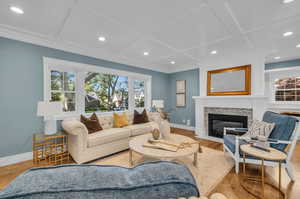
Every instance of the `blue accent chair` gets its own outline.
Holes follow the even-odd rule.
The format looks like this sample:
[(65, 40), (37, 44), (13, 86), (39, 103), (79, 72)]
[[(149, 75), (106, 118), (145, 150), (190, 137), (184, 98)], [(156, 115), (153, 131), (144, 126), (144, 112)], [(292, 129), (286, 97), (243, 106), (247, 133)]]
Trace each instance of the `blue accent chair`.
[[(283, 152), (287, 153), (287, 158), (282, 164), (285, 168), (291, 180), (294, 181), (294, 177), (292, 168), (290, 160), (291, 160), (293, 153), (295, 149), (298, 137), (300, 132), (297, 127), (299, 122), (295, 117), (289, 116), (267, 111), (263, 117), (263, 121), (270, 123), (275, 123), (275, 126), (271, 133), (269, 137), (271, 147)], [(232, 128), (224, 128), (224, 142), (223, 146), (224, 148), (224, 152), (228, 152), (232, 156), (235, 161), (235, 170), (237, 174), (239, 171), (239, 163), (243, 161), (242, 154), (240, 150), (240, 145), (246, 144), (248, 143), (239, 136), (228, 134), (227, 133), (228, 130), (235, 130)], [(246, 163), (258, 164), (262, 161), (254, 157), (246, 157)], [(265, 165), (274, 167), (278, 165), (278, 162), (272, 161), (265, 161)], [(289, 144), (290, 146), (288, 151), (285, 150)], [(240, 128), (237, 130), (241, 130)]]

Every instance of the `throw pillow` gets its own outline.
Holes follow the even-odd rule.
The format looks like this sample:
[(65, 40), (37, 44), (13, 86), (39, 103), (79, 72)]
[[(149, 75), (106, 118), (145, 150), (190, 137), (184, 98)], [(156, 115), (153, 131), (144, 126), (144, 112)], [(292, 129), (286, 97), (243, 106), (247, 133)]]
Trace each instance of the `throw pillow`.
[(95, 132), (103, 130), (103, 128), (101, 126), (97, 116), (95, 113), (93, 113), (90, 118), (84, 117), (86, 116), (81, 115), (80, 120), (86, 127), (88, 131), (89, 134), (95, 133)]
[(139, 111), (134, 110), (134, 115), (133, 124), (138, 124), (145, 123), (149, 122), (149, 121), (146, 110), (144, 109), (142, 113), (137, 112)]
[(275, 126), (275, 123), (269, 123), (262, 121), (254, 120), (251, 126), (248, 130), (248, 132), (244, 135), (247, 136), (258, 136), (269, 137), (272, 131)]
[(121, 128), (125, 126), (128, 126), (129, 124), (128, 120), (127, 119), (125, 111), (124, 113), (123, 111), (122, 115), (118, 115), (117, 113), (113, 113), (114, 121), (114, 127), (117, 128)]

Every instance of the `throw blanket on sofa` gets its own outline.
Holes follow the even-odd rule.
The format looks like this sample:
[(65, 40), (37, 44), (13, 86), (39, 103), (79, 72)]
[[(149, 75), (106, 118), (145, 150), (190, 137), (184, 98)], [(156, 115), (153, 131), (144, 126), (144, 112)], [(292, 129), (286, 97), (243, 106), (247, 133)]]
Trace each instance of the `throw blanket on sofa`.
[(118, 199), (122, 198), (131, 199), (163, 199), (184, 197), (199, 196), (199, 192), (195, 181), (189, 170), (184, 166), (176, 163), (164, 161), (144, 163), (132, 168), (125, 168), (116, 166), (82, 165), (67, 165), (51, 167), (44, 167), (31, 169), (17, 177), (4, 191), (0, 193), (0, 199), (17, 198), (35, 199), (40, 198), (89, 199), (87, 198), (108, 199)]

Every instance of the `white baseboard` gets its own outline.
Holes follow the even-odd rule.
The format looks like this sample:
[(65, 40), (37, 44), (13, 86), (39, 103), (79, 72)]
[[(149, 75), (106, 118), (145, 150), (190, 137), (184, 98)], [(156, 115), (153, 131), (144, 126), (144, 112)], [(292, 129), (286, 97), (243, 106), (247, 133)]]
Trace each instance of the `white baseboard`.
[(23, 153), (9, 156), (3, 157), (0, 158), (0, 166), (4, 166), (17, 163), (29, 160), (32, 160), (33, 154), (32, 156), (32, 152), (25, 152), (27, 153)]
[(181, 124), (171, 123), (170, 122), (170, 126), (174, 128), (185, 129), (186, 130), (195, 131), (195, 127)]

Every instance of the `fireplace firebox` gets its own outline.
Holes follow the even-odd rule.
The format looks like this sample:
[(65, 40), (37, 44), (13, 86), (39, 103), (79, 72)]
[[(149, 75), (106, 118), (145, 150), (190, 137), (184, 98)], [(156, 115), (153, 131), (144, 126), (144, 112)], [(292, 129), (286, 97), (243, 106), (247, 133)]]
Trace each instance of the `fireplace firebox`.
[(208, 135), (213, 137), (222, 138), (223, 138), (224, 127), (239, 128), (247, 128), (248, 126), (248, 117), (246, 116), (233, 115), (215, 114), (210, 114), (209, 112), (208, 117)]

